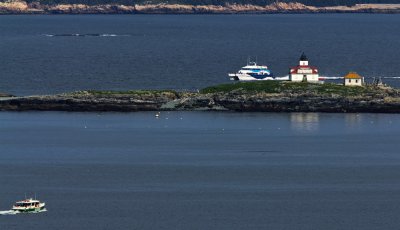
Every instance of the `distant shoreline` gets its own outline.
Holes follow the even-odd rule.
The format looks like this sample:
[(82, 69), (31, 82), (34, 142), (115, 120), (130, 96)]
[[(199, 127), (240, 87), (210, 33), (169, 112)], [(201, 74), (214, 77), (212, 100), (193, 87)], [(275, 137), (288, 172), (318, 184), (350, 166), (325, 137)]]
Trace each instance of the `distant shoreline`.
[(251, 5), (227, 4), (223, 6), (215, 5), (193, 5), (171, 4), (126, 5), (118, 5), (114, 4), (100, 5), (69, 4), (51, 5), (43, 5), (37, 2), (29, 4), (24, 1), (13, 1), (11, 2), (0, 2), (0, 15), (38, 14), (303, 14), (326, 13), (363, 13), (396, 14), (400, 13), (400, 4), (358, 4), (354, 6), (315, 7), (297, 3), (284, 3), (280, 2), (265, 6)]

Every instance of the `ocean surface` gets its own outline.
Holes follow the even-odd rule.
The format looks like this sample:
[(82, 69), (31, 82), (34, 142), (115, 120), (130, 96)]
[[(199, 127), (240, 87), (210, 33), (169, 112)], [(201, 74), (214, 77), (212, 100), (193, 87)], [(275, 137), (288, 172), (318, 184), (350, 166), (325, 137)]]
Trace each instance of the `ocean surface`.
[[(84, 229), (89, 230), (113, 229), (224, 230), (270, 229), (275, 230), (353, 230), (400, 229), (400, 195), (400, 116), (396, 114), (261, 113), (201, 112), (162, 112), (158, 119), (153, 112), (121, 113), (14, 112), (0, 112), (0, 211), (9, 210), (15, 201), (35, 195), (47, 204), (47, 212), (29, 215), (0, 215), (0, 230)], [(259, 64), (268, 64), (276, 76), (286, 76), (289, 67), (297, 64), (299, 56), (304, 51), (323, 76), (336, 77), (355, 70), (370, 80), (374, 77), (382, 77), (385, 83), (399, 87), (400, 15), (334, 14), (310, 15), (44, 15), (0, 16), (0, 91), (19, 95), (46, 94), (88, 89), (163, 89), (194, 90), (214, 84), (229, 82), (227, 74), (245, 65), (248, 56), (257, 57)]]
[(276, 76), (286, 76), (290, 66), (296, 65), (303, 50), (309, 56), (310, 64), (319, 67), (321, 75), (332, 77), (342, 76), (351, 71), (356, 71), (371, 81), (373, 77), (383, 77), (385, 83), (400, 87), (398, 68), (400, 64), (399, 52), (400, 48), (400, 15), (358, 14), (306, 14), (304, 15), (72, 15), (31, 15), (17, 16), (13, 15), (0, 17), (0, 91), (21, 95), (56, 93), (88, 89), (108, 89), (115, 90), (138, 89), (163, 89), (194, 90), (215, 84), (228, 82), (227, 73), (236, 71), (246, 64), (249, 55), (260, 64), (267, 64)]
[(94, 230), (103, 229), (216, 229), (220, 230), (245, 229), (301, 229), (348, 230), (398, 229), (400, 225), (400, 157), (398, 140), (400, 132), (400, 116), (393, 114), (256, 113), (196, 112), (164, 112), (156, 119), (153, 112), (125, 113), (91, 113), (35, 112), (17, 113), (1, 112), (0, 120), (0, 210), (8, 210), (14, 201), (36, 194), (38, 198), (46, 202), (48, 211), (43, 213), (0, 216), (0, 230), (22, 229), (55, 229), (59, 230), (80, 229)]

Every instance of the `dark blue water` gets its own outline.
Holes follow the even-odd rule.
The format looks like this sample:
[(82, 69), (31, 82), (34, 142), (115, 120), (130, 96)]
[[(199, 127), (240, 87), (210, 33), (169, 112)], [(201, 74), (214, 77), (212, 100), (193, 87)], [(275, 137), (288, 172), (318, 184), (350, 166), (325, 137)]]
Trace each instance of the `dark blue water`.
[[(294, 113), (288, 114), (175, 112), (163, 113), (157, 120), (152, 113), (11, 113), (1, 112), (0, 117), (0, 210), (8, 210), (13, 202), (35, 193), (47, 204), (49, 212), (33, 215), (0, 216), (0, 229), (94, 229), (283, 229), (398, 229), (400, 225), (400, 160), (398, 138), (400, 131), (400, 117), (396, 115), (374, 114), (342, 114)], [(312, 64), (318, 66), (323, 76), (340, 76), (355, 70), (369, 79), (381, 75), (385, 82), (397, 86), (400, 43), (400, 15), (335, 15), (172, 15), (8, 16), (0, 16), (0, 90), (20, 95), (54, 93), (86, 89), (110, 89), (117, 90), (147, 88), (195, 89), (228, 81), (225, 73), (239, 69), (249, 56), (257, 56), (259, 63), (269, 65), (276, 75), (285, 76), (290, 65), (295, 65), (302, 51), (306, 52)]]
[(290, 114), (178, 112), (162, 113), (158, 120), (152, 112), (128, 113), (13, 113), (1, 112), (0, 117), (0, 210), (8, 210), (13, 202), (22, 198), (25, 193), (32, 194), (37, 193), (39, 198), (47, 202), (49, 212), (29, 215), (0, 216), (0, 229), (56, 229), (60, 230), (79, 229), (216, 229), (220, 230), (243, 229), (342, 229), (398, 229), (400, 225), (400, 159), (398, 139), (400, 132), (400, 117), (396, 115), (374, 114), (342, 114), (294, 113)]
[[(227, 73), (237, 70), (245, 64), (248, 56), (257, 56), (259, 64), (268, 64), (277, 77), (286, 75), (290, 66), (296, 65), (301, 52), (305, 51), (310, 60), (310, 64), (318, 66), (323, 76), (342, 76), (351, 71), (356, 71), (366, 77), (369, 82), (372, 77), (384, 77), (384, 82), (400, 87), (399, 81), (391, 77), (400, 77), (398, 73), (400, 42), (400, 15), (337, 14), (324, 14), (322, 15), (104, 15), (68, 16), (64, 15), (0, 16), (0, 90), (20, 95), (54, 93), (86, 89), (110, 89), (117, 90), (147, 88), (195, 89), (228, 81)], [(63, 35), (66, 34), (110, 34), (121, 35), (114, 37), (80, 36), (58, 36), (52, 37), (44, 35)]]

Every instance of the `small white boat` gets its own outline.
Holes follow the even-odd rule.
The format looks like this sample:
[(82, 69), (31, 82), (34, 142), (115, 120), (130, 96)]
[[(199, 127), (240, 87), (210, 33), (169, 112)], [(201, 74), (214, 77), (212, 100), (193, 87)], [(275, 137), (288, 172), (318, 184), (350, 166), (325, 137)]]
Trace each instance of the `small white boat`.
[(267, 66), (257, 65), (257, 63), (255, 62), (248, 61), (247, 65), (243, 67), (236, 73), (229, 73), (228, 75), (230, 78), (230, 80), (243, 81), (267, 80), (274, 80), (272, 72), (269, 70)]
[(45, 204), (45, 203), (35, 199), (30, 198), (21, 201), (17, 201), (13, 207), (12, 206), (12, 211), (20, 213), (33, 213), (46, 211)]

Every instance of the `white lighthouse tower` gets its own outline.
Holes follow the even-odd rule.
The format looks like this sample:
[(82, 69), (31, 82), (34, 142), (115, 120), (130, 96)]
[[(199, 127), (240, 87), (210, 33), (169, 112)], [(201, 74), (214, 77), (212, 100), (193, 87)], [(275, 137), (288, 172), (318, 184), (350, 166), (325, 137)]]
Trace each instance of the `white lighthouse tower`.
[(318, 70), (317, 68), (313, 66), (309, 66), (309, 62), (307, 57), (303, 52), (302, 54), (299, 61), (299, 65), (294, 67), (290, 68), (289, 75), (290, 81), (299, 82), (319, 82), (319, 75)]

